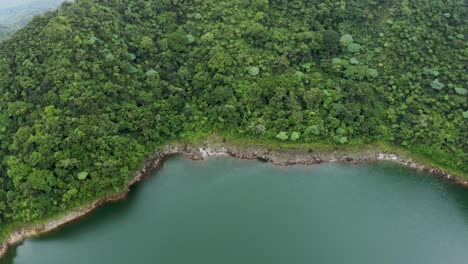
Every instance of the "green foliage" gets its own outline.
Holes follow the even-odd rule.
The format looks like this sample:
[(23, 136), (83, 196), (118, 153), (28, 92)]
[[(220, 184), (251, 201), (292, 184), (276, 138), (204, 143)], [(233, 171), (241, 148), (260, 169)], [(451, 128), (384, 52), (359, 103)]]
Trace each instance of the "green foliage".
[(354, 40), (352, 36), (353, 35), (348, 34), (343, 35), (340, 39), (340, 41), (339, 41), (342, 47), (348, 47), (350, 44), (354, 42)]
[(253, 76), (257, 76), (259, 74), (260, 70), (258, 67), (250, 67), (248, 71), (249, 74)]
[(343, 63), (343, 61), (339, 58), (333, 58), (331, 63), (333, 64), (331, 65), (342, 65)]
[(0, 223), (30, 222), (70, 209), (108, 193), (121, 190), (147, 155), (167, 142), (214, 133), (274, 142), (293, 141), (298, 144), (311, 143), (337, 145), (353, 143), (386, 142), (409, 149), (443, 167), (468, 172), (466, 89), (467, 82), (466, 61), (467, 7), (459, 0), (367, 1), (350, 1), (338, 6), (332, 1), (212, 1), (184, 1), (128, 0), (115, 1), (79, 0), (62, 5), (58, 10), (34, 18), (31, 23), (0, 43), (0, 212)]
[(440, 72), (434, 69), (427, 68), (423, 68), (423, 73), (425, 74), (429, 74), (434, 76), (435, 77), (439, 76)]
[(279, 132), (276, 136), (276, 138), (281, 140), (284, 141), (288, 139), (289, 138), (286, 132)]
[(464, 88), (460, 88), (456, 87), (454, 89), (456, 93), (460, 95), (464, 95), (468, 94), (468, 90)]
[(336, 130), (336, 133), (340, 135), (344, 135), (346, 132), (346, 130), (340, 127)]
[(379, 75), (377, 70), (375, 69), (368, 68), (367, 71), (367, 75), (370, 77), (375, 78), (379, 76), (377, 75)]
[(94, 36), (91, 36), (88, 41), (88, 43), (92, 45), (93, 44), (95, 44), (98, 39)]
[(90, 173), (85, 172), (82, 172), (78, 173), (77, 177), (79, 180), (83, 180), (87, 179), (87, 178), (89, 174)]
[(339, 143), (342, 144), (346, 144), (348, 141), (347, 137), (340, 137), (339, 139)]
[(188, 43), (194, 43), (195, 41), (195, 37), (193, 35), (189, 34), (187, 35), (186, 36)]
[(468, 109), (466, 112), (465, 110), (462, 114), (465, 119), (468, 119)]
[(347, 45), (347, 51), (351, 53), (358, 53), (361, 49), (361, 45), (357, 43), (351, 43)]
[(313, 63), (310, 62), (304, 63), (299, 66), (307, 70), (311, 68), (313, 65)]
[(440, 83), (439, 79), (434, 79), (431, 84), (431, 87), (434, 89), (438, 90), (442, 90), (445, 86), (444, 84)]
[(339, 49), (340, 43), (340, 37), (339, 33), (334, 30), (330, 29), (327, 29), (323, 34), (323, 46), (326, 52), (331, 53), (337, 53)]
[(152, 69), (149, 70), (144, 74), (148, 77), (157, 76), (158, 74), (158, 72)]
[(351, 58), (350, 61), (351, 64), (355, 65), (359, 64), (359, 61), (355, 58)]
[(169, 47), (172, 50), (180, 52), (185, 50), (187, 47), (187, 45), (191, 39), (187, 37), (187, 33), (185, 31), (181, 26), (177, 30), (169, 34), (168, 34), (167, 38)]
[(249, 127), (249, 130), (255, 134), (262, 134), (266, 132), (266, 127), (262, 124), (265, 122), (261, 119), (257, 122), (252, 122)]
[(295, 132), (292, 132), (291, 136), (291, 140), (295, 141), (299, 139), (300, 138), (300, 134), (298, 132), (294, 131)]
[(310, 126), (306, 129), (306, 133), (310, 133), (315, 135), (319, 135), (320, 133), (320, 131), (317, 125), (312, 125)]
[(295, 74), (298, 79), (303, 79), (304, 77), (304, 73), (300, 71), (296, 71)]
[(155, 44), (152, 38), (147, 36), (143, 36), (140, 42), (140, 46), (142, 49), (149, 50), (153, 48), (154, 48)]

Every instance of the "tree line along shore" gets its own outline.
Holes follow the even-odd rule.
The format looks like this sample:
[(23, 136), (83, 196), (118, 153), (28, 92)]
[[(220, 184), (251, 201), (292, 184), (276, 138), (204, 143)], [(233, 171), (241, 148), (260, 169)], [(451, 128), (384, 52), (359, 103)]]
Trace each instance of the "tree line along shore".
[(57, 10), (36, 17), (23, 28), (0, 43), (0, 225), (2, 230), (55, 217), (89, 202), (123, 190), (146, 157), (169, 142), (189, 140), (215, 134), (226, 137), (283, 146), (322, 145), (339, 149), (376, 144), (385, 144), (407, 151), (441, 169), (460, 176), (468, 174), (468, 116), (466, 63), (467, 59), (468, 9), (463, 0), (295, 1), (269, 0), (174, 1), (164, 0), (78, 0), (64, 3)]

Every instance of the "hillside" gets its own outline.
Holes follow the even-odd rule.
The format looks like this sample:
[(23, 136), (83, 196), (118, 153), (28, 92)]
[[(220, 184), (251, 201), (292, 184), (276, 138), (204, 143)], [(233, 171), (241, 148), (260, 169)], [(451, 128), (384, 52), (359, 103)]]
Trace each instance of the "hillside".
[(110, 192), (120, 190), (148, 153), (168, 141), (215, 133), (233, 137), (321, 144), (333, 146), (385, 142), (408, 149), (417, 155), (428, 158), (443, 168), (468, 174), (468, 106), (467, 102), (468, 10), (463, 0), (298, 1), (266, 0), (171, 1), (167, 0), (79, 0), (74, 3), (64, 3), (60, 9), (35, 18), (17, 33), (0, 43), (0, 224), (29, 222), (53, 215)]

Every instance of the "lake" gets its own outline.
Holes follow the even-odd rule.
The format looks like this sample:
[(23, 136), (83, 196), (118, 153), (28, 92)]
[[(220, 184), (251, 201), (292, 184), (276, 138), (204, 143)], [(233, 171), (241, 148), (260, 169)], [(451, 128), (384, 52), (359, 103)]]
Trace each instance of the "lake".
[(209, 264), (273, 264), (332, 263), (381, 264), (414, 263), (435, 264), (468, 263), (468, 190), (442, 181), (430, 175), (387, 163), (354, 165), (333, 163), (314, 166), (298, 166), (282, 167), (260, 162), (224, 158), (195, 161), (175, 157), (170, 159), (152, 176), (133, 188), (127, 200), (103, 206), (91, 215), (48, 235), (28, 240), (9, 254), (0, 264), (151, 264), (155, 263), (172, 264), (192, 263)]

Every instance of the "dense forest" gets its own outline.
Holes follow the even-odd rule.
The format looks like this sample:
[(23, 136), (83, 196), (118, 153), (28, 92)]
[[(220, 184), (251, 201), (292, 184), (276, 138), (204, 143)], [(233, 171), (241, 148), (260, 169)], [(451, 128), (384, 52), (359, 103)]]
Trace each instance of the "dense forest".
[(8, 0), (0, 0), (0, 39), (4, 38), (12, 34), (17, 30), (22, 27), (30, 21), (34, 15), (37, 15), (56, 8), (64, 1), (62, 0), (14, 0), (16, 1)]
[(463, 0), (304, 0), (78, 0), (73, 3), (63, 3), (58, 10), (36, 17), (26, 26), (0, 44), (0, 224), (29, 222), (56, 214), (113, 191), (120, 191), (146, 155), (169, 140), (183, 139), (195, 134), (217, 134), (282, 142), (315, 143), (340, 146), (344, 145), (384, 142), (405, 148), (446, 168), (468, 173), (468, 73), (468, 24), (468, 7)]

